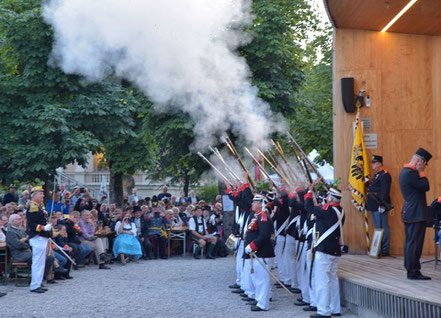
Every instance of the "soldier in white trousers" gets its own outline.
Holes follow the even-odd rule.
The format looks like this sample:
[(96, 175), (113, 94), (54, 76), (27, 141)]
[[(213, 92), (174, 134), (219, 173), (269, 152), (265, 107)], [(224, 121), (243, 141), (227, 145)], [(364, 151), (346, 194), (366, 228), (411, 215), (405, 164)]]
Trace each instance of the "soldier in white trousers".
[(310, 265), (313, 267), (315, 296), (317, 305), (317, 313), (310, 316), (312, 318), (339, 316), (341, 315), (339, 287), (337, 273), (337, 268), (338, 260), (341, 254), (343, 243), (343, 232), (342, 228), (344, 221), (344, 212), (340, 205), (341, 193), (339, 190), (331, 188), (327, 194), (325, 206), (315, 206), (313, 200), (313, 190), (314, 186), (310, 184), (308, 193), (305, 196), (305, 209), (315, 216), (313, 248), (313, 261)]
[(48, 241), (51, 235), (51, 224), (46, 222), (47, 213), (44, 209), (43, 203), (44, 195), (42, 186), (32, 188), (31, 192), (32, 200), (26, 214), (30, 236), (29, 242), (32, 249), (32, 255), (31, 278), (30, 291), (36, 293), (44, 293), (48, 289), (41, 287), (43, 279), (46, 261), (46, 255), (48, 247)]

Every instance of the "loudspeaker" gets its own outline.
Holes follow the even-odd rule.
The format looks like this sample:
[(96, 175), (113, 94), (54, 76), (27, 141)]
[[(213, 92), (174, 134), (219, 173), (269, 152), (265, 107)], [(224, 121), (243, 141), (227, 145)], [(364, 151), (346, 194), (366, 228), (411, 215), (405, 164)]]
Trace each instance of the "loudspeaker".
[(350, 77), (352, 78), (341, 78), (342, 97), (343, 103), (344, 108), (347, 113), (354, 113), (356, 109), (355, 105), (356, 101), (356, 97), (354, 93), (354, 78)]

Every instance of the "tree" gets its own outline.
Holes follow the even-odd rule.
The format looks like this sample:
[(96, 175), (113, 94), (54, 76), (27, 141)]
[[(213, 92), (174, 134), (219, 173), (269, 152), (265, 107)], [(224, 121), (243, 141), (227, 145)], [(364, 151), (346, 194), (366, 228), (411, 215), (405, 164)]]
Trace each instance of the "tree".
[(122, 198), (122, 174), (145, 168), (151, 150), (144, 148), (148, 139), (141, 129), (142, 117), (142, 101), (134, 90), (120, 84), (111, 78), (99, 83), (86, 85), (82, 83), (80, 77), (63, 73), (59, 68), (49, 66), (47, 61), (53, 44), (53, 30), (40, 18), (40, 1), (28, 2), (8, 0), (0, 5), (0, 26), (2, 38), (0, 43), (0, 111), (2, 140), (0, 142), (0, 180), (4, 183), (14, 180), (31, 180), (39, 178), (48, 184), (50, 175), (54, 175), (56, 169), (74, 162), (84, 166), (87, 162), (87, 153), (103, 152), (117, 184), (117, 195)]
[(146, 128), (155, 138), (158, 148), (158, 155), (154, 167), (150, 171), (150, 176), (155, 179), (163, 179), (170, 178), (168, 182), (179, 182), (183, 184), (185, 195), (188, 195), (190, 185), (196, 184), (199, 180), (202, 173), (208, 169), (208, 166), (194, 153), (189, 150), (194, 141), (193, 123), (190, 117), (186, 114), (182, 112), (176, 112), (174, 113), (162, 113), (158, 114), (150, 113), (144, 124)]
[[(332, 108), (332, 31), (328, 23), (323, 30), (308, 46), (307, 51), (310, 52), (305, 70), (306, 78), (296, 96), (298, 106), (296, 112), (295, 117), (291, 121), (292, 133), (295, 137), (306, 153), (316, 149), (320, 155), (314, 160), (320, 163), (327, 162), (332, 164), (333, 160), (333, 132), (332, 127), (333, 123)], [(321, 58), (317, 56), (321, 54)]]

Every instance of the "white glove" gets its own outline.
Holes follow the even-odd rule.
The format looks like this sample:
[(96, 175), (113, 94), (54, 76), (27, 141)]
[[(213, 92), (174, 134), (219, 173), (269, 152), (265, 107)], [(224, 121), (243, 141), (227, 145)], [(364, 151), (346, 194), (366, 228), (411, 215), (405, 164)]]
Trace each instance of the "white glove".
[(246, 254), (250, 254), (252, 251), (252, 249), (250, 245), (247, 245), (245, 248), (245, 252)]
[(51, 230), (52, 226), (50, 223), (46, 225), (45, 225), (43, 229), (45, 230), (43, 231), (47, 231)]

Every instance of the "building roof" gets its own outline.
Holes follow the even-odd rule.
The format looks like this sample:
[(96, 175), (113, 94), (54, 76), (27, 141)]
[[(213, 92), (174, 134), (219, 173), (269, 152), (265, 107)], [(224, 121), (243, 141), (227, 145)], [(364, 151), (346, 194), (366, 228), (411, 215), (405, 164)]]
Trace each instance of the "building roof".
[[(328, 12), (328, 16), (336, 28), (342, 28), (380, 31), (407, 5), (410, 0), (323, 0)], [(418, 0), (406, 13), (391, 26), (388, 32), (392, 32), (441, 36), (441, 0)]]

